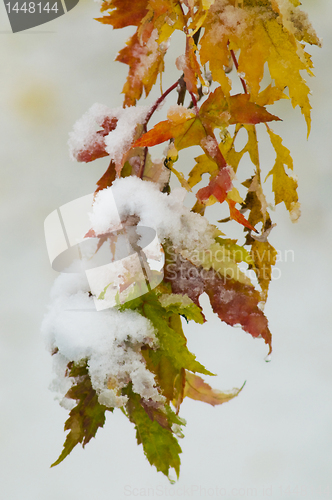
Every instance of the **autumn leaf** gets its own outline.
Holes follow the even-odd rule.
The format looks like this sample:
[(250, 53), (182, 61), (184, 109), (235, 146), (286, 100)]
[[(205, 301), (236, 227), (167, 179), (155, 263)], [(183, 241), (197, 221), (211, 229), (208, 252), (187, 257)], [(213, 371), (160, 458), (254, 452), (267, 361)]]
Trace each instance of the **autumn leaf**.
[(197, 95), (198, 95), (197, 82), (197, 78), (199, 78), (203, 86), (205, 83), (201, 75), (201, 71), (200, 66), (197, 60), (195, 52), (197, 48), (192, 38), (192, 37), (187, 36), (186, 41), (186, 48), (185, 55), (179, 56), (176, 61), (176, 65), (178, 70), (183, 71), (184, 76), (184, 80), (188, 91)]
[(105, 410), (113, 410), (100, 404), (96, 392), (92, 387), (86, 366), (80, 366), (72, 365), (70, 371), (70, 377), (76, 378), (76, 384), (67, 392), (66, 397), (70, 399), (76, 400), (77, 404), (70, 412), (68, 420), (66, 421), (64, 429), (70, 431), (67, 436), (64, 444), (64, 448), (58, 459), (53, 463), (51, 467), (56, 466), (64, 460), (78, 443), (82, 443), (83, 448), (95, 435), (99, 427), (103, 427), (105, 420)]
[(248, 94), (239, 94), (231, 96), (226, 99), (223, 91), (221, 87), (218, 87), (214, 92), (210, 94), (208, 98), (202, 105), (199, 113), (202, 120), (207, 126), (208, 123), (212, 130), (217, 127), (223, 127), (229, 124), (235, 124), (239, 123), (244, 124), (254, 124), (276, 120), (281, 120), (276, 116), (271, 114), (262, 106), (260, 106), (250, 101), (251, 96)]
[(120, 51), (116, 60), (125, 64), (129, 65), (129, 71), (127, 79), (122, 91), (125, 95), (124, 106), (134, 106), (141, 96), (144, 88), (146, 96), (148, 96), (152, 87), (156, 81), (158, 74), (162, 73), (164, 69), (164, 52), (157, 43), (156, 38), (156, 34), (153, 29), (153, 25), (151, 25), (150, 36), (146, 42), (141, 41), (136, 33), (127, 41), (127, 46)]
[(267, 241), (260, 241), (254, 240), (251, 246), (251, 253), (253, 260), (255, 264), (255, 271), (260, 285), (262, 290), (262, 296), (264, 301), (268, 300), (267, 299), (268, 290), (272, 277), (272, 269), (276, 262), (277, 252), (273, 246)]
[[(127, 408), (129, 419), (135, 424), (136, 432), (137, 442), (143, 446), (144, 453), (150, 464), (156, 467), (157, 471), (161, 472), (169, 478), (170, 469), (174, 469), (178, 478), (179, 477), (180, 463), (179, 455), (182, 451), (172, 431), (160, 425), (157, 420), (152, 420), (140, 403), (140, 397), (129, 388), (125, 391), (129, 398), (126, 408)], [(169, 411), (168, 416), (170, 420), (175, 420), (174, 424), (180, 422), (183, 424), (185, 422), (179, 420), (173, 412)]]
[(108, 168), (101, 178), (97, 181), (97, 186), (98, 186), (95, 192), (96, 193), (101, 190), (111, 186), (116, 177), (116, 173), (115, 164), (113, 160), (111, 160), (111, 161)]
[[(224, 274), (221, 276), (217, 270), (222, 262), (216, 262), (215, 269), (206, 270), (203, 266), (195, 265), (189, 261), (185, 261), (178, 259), (167, 260), (165, 268), (165, 281), (171, 284), (173, 293), (179, 293), (188, 295), (196, 304), (199, 304), (198, 299), (201, 294), (206, 292), (209, 297), (213, 311), (218, 315), (221, 320), (231, 326), (238, 324), (255, 338), (262, 337), (269, 346), (269, 354), (272, 350), (271, 343), (271, 334), (269, 330), (267, 320), (259, 305), (262, 299), (260, 293), (245, 279), (238, 281), (238, 278), (242, 276), (241, 272), (234, 274), (230, 260), (228, 273), (224, 265)], [(218, 260), (222, 260), (220, 256)]]
[[(287, 86), (293, 107), (299, 105), (305, 117), (309, 133), (310, 129), (310, 105), (308, 97), (309, 89), (300, 73), (304, 69), (312, 77), (312, 62), (296, 38), (300, 38), (297, 25), (301, 26), (302, 12), (297, 8), (292, 18), (283, 24), (282, 14), (276, 8), (274, 11), (270, 2), (263, 2), (258, 13), (256, 2), (247, 2), (246, 9), (239, 9), (223, 3), (216, 7), (211, 9), (204, 23), (204, 34), (200, 41), (201, 46), (200, 57), (202, 64), (209, 63), (213, 78), (219, 82), (224, 93), (228, 98), (231, 85), (224, 71), (228, 64), (230, 57), (230, 50), (240, 51), (238, 62), (238, 73), (243, 76), (254, 102), (258, 96), (266, 62), (277, 89), (282, 92)], [(228, 21), (230, 9), (237, 18), (236, 30)], [(314, 35), (310, 41), (320, 46), (320, 40)]]
[(170, 324), (162, 313), (162, 308), (146, 303), (143, 306), (144, 315), (149, 319), (157, 331), (157, 335), (160, 345), (157, 355), (159, 357), (163, 355), (171, 359), (173, 366), (179, 369), (185, 368), (191, 371), (211, 375), (213, 374), (197, 361), (195, 356), (188, 349), (186, 345), (186, 340), (182, 332), (180, 333), (170, 326)]
[(208, 174), (215, 174), (218, 172), (218, 168), (217, 164), (206, 155), (205, 154), (199, 156), (195, 158), (196, 163), (192, 170), (191, 170), (189, 174), (188, 183), (191, 188), (198, 184), (202, 179), (203, 174), (207, 173)]
[(201, 401), (209, 404), (213, 406), (219, 405), (229, 401), (238, 395), (242, 391), (243, 386), (239, 389), (235, 389), (232, 391), (226, 393), (212, 388), (200, 377), (196, 375), (186, 371), (186, 378), (184, 392), (184, 397), (188, 397), (194, 400)]
[(243, 215), (235, 206), (235, 204), (236, 204), (234, 200), (226, 199), (227, 202), (229, 206), (230, 212), (230, 218), (236, 221), (241, 224), (245, 227), (256, 232), (258, 232), (257, 231)]
[(290, 155), (290, 151), (284, 146), (283, 146), (281, 138), (270, 129), (267, 128), (273, 146), (277, 155), (274, 167), (272, 169), (268, 174), (265, 180), (270, 176), (272, 176), (272, 189), (274, 193), (276, 205), (284, 201), (286, 207), (290, 214), (291, 219), (294, 223), (297, 221), (300, 215), (300, 206), (298, 202), (297, 187), (297, 180), (293, 177), (287, 174), (285, 170), (285, 165), (292, 170), (293, 168), (293, 161)]
[(108, 24), (112, 25), (114, 29), (119, 29), (131, 25), (138, 26), (147, 13), (147, 6), (150, 0), (136, 0), (133, 2), (130, 0), (113, 0), (107, 1), (104, 0), (101, 6), (101, 12), (110, 11), (109, 15), (101, 18), (97, 18), (96, 20), (104, 24)]
[(116, 128), (118, 120), (117, 118), (112, 118), (106, 117), (103, 122), (101, 126), (102, 130), (98, 130), (91, 136), (90, 136), (88, 144), (77, 152), (75, 154), (75, 159), (80, 162), (90, 162), (103, 157), (108, 156), (106, 149), (105, 138), (108, 134)]
[(199, 201), (209, 205), (208, 200), (212, 196), (221, 203), (227, 198), (227, 193), (232, 187), (231, 175), (227, 169), (222, 169), (216, 175), (212, 177), (209, 183), (205, 188), (201, 188), (197, 193), (196, 196)]

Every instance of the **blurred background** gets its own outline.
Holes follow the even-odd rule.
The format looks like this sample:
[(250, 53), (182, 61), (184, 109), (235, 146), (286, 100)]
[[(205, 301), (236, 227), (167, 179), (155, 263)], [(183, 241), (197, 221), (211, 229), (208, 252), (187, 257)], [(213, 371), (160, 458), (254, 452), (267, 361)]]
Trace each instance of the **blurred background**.
[[(267, 350), (262, 340), (253, 340), (248, 334), (220, 323), (204, 302), (210, 321), (204, 325), (190, 325), (186, 330), (189, 347), (206, 367), (219, 375), (210, 382), (214, 387), (226, 390), (247, 383), (239, 397), (217, 408), (190, 400), (184, 402), (180, 415), (188, 421), (181, 444), (183, 450), (180, 480), (172, 487), (164, 476), (149, 465), (136, 441), (134, 428), (118, 410), (108, 416), (106, 424), (84, 450), (78, 446), (64, 462), (52, 470), (48, 467), (60, 454), (65, 437), (63, 427), (68, 412), (59, 406), (49, 388), (53, 378), (51, 357), (44, 347), (40, 325), (47, 306), (50, 289), (57, 274), (50, 266), (45, 245), (43, 223), (48, 214), (63, 204), (93, 191), (95, 184), (107, 167), (107, 158), (88, 164), (72, 163), (68, 156), (67, 139), (74, 123), (95, 101), (114, 107), (122, 105), (121, 90), (127, 74), (127, 67), (114, 61), (117, 53), (134, 30), (128, 28), (119, 33), (93, 20), (99, 13), (98, 3), (82, 0), (71, 12), (51, 22), (24, 32), (12, 34), (4, 5), (0, 4), (1, 110), (0, 120), (1, 154), (0, 210), (1, 230), (0, 417), (0, 494), (6, 500), (51, 500), (123, 499), (129, 497), (219, 498), (332, 499), (332, 464), (331, 277), (331, 151), (332, 3), (328, 0), (303, 0), (302, 4), (323, 42), (323, 49), (309, 47), (315, 66), (316, 77), (309, 82), (312, 89), (312, 134), (307, 142), (305, 122), (299, 111), (285, 101), (274, 112), (285, 120), (272, 127), (282, 136), (294, 159), (295, 171), (298, 175), (302, 216), (297, 224), (292, 224), (283, 206), (278, 206), (273, 218), (277, 225), (270, 236), (281, 257), (265, 310), (273, 336), (273, 354), (270, 363), (265, 362)], [(165, 90), (180, 75), (170, 62), (182, 51), (183, 39), (174, 37), (163, 82)], [(263, 173), (273, 167), (274, 156), (268, 147), (266, 133), (260, 142)], [(213, 222), (218, 214), (213, 207), (207, 214)], [(157, 91), (142, 103), (152, 103), (158, 95)]]

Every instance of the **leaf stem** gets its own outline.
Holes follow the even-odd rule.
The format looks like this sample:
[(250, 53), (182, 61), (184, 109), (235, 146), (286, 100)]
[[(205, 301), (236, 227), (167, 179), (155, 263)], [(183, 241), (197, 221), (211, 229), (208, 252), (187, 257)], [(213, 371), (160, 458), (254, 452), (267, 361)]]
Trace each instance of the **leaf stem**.
[(196, 114), (198, 114), (199, 110), (196, 97), (192, 92), (189, 92), (191, 97), (194, 109)]
[[(238, 69), (239, 65), (234, 52), (232, 49), (230, 50), (231, 56), (232, 58), (237, 71), (238, 71)], [(248, 93), (246, 84), (243, 78), (239, 75), (239, 77), (241, 81), (245, 94), (247, 94)]]
[(152, 116), (159, 106), (167, 96), (170, 92), (177, 88), (182, 78), (181, 76), (177, 81), (162, 94), (157, 100), (147, 115), (143, 126), (145, 129), (147, 125)]

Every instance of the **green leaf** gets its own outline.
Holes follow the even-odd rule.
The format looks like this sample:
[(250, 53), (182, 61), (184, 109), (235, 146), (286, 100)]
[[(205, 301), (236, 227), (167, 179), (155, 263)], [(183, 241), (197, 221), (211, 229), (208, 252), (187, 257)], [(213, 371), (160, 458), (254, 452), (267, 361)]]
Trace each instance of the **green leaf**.
[(103, 426), (105, 422), (105, 411), (110, 409), (100, 404), (96, 392), (92, 387), (90, 378), (86, 366), (79, 366), (73, 365), (71, 368), (70, 376), (76, 378), (76, 384), (67, 392), (66, 397), (77, 401), (77, 405), (70, 411), (70, 415), (65, 424), (64, 430), (71, 430), (67, 436), (64, 444), (64, 448), (58, 459), (50, 467), (56, 466), (64, 460), (78, 443), (82, 443), (83, 448), (89, 442), (92, 437), (95, 437), (98, 428)]
[(157, 336), (160, 343), (160, 346), (158, 350), (159, 356), (164, 355), (171, 359), (173, 366), (179, 369), (184, 368), (193, 372), (197, 372), (209, 375), (214, 375), (197, 361), (195, 355), (188, 350), (185, 337), (170, 326), (168, 321), (163, 315), (162, 308), (148, 303), (145, 303), (143, 308), (145, 316), (150, 320), (157, 331)]
[(202, 324), (204, 323), (204, 317), (201, 311), (201, 308), (196, 305), (187, 295), (177, 294), (163, 294), (158, 297), (159, 301), (167, 313), (172, 314), (178, 314), (185, 317), (187, 321), (193, 320), (197, 323)]
[[(169, 476), (170, 469), (174, 469), (178, 479), (180, 470), (180, 459), (179, 455), (182, 451), (174, 435), (171, 430), (161, 426), (157, 421), (150, 418), (141, 404), (139, 395), (133, 393), (129, 386), (125, 391), (129, 399), (126, 406), (130, 420), (135, 424), (137, 440), (138, 444), (142, 444), (144, 452), (150, 464), (154, 466), (171, 480)], [(169, 407), (166, 412), (169, 423), (183, 424), (183, 421), (179, 419)]]
[(248, 264), (253, 266), (254, 263), (250, 254), (244, 247), (237, 244), (235, 240), (226, 238), (216, 237), (216, 241), (223, 246), (229, 251), (232, 258), (236, 263), (244, 262)]

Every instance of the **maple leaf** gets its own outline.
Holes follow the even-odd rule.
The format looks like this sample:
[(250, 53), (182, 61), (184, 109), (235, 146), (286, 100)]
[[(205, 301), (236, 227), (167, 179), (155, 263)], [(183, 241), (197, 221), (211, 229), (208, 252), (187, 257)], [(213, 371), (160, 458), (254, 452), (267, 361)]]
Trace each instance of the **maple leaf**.
[(196, 57), (195, 52), (197, 48), (192, 38), (192, 37), (187, 36), (186, 41), (186, 48), (185, 55), (177, 57), (176, 64), (178, 70), (183, 71), (184, 76), (184, 80), (188, 91), (197, 95), (198, 95), (197, 82), (197, 76), (200, 80), (202, 85), (206, 85), (201, 75), (201, 69)]
[(103, 122), (101, 126), (102, 130), (97, 131), (89, 137), (89, 144), (74, 154), (77, 161), (82, 162), (90, 162), (103, 157), (108, 156), (106, 149), (105, 138), (110, 132), (116, 128), (118, 120), (117, 118), (112, 118), (106, 117)]
[[(225, 73), (224, 68), (228, 66), (231, 50), (240, 52), (238, 63), (238, 73), (243, 76), (254, 101), (258, 95), (266, 61), (272, 78), (275, 83), (275, 87), (282, 91), (287, 87), (293, 107), (299, 105), (306, 120), (309, 133), (310, 127), (310, 105), (308, 97), (309, 89), (299, 71), (306, 70), (312, 77), (312, 62), (297, 39), (306, 35), (299, 35), (301, 21), (296, 29), (297, 20), (304, 19), (299, 9), (292, 17), (283, 23), (283, 18), (278, 9), (269, 2), (260, 3), (260, 11), (257, 13), (257, 2), (247, 0), (245, 9), (239, 9), (227, 3), (216, 4), (210, 11), (203, 25), (205, 31), (200, 43), (200, 57), (202, 64), (209, 63), (213, 79), (219, 82), (226, 96), (228, 96), (231, 88), (231, 83)], [(237, 19), (236, 29), (229, 19), (230, 10)], [(313, 35), (311, 42), (320, 45), (318, 38)], [(312, 29), (307, 22), (307, 31)]]
[(177, 314), (185, 317), (187, 321), (193, 320), (197, 323), (202, 324), (204, 323), (204, 317), (201, 308), (196, 305), (190, 298), (182, 295), (171, 294), (165, 294), (158, 296), (158, 300), (167, 313), (172, 315)]
[(255, 263), (255, 271), (260, 285), (262, 290), (262, 296), (264, 301), (266, 302), (269, 285), (271, 281), (272, 277), (272, 268), (276, 262), (277, 252), (273, 246), (267, 241), (260, 241), (254, 240), (251, 246), (251, 254)]
[(170, 323), (165, 317), (162, 308), (148, 303), (144, 303), (143, 308), (144, 315), (149, 319), (157, 331), (157, 336), (160, 346), (156, 354), (158, 358), (163, 355), (167, 357), (171, 360), (174, 367), (178, 369), (185, 368), (191, 371), (211, 375), (213, 374), (197, 361), (195, 355), (189, 351), (186, 345), (186, 340), (183, 334), (182, 328), (180, 324), (175, 325), (174, 320)]
[(105, 410), (113, 411), (113, 409), (108, 408), (100, 404), (96, 392), (92, 387), (90, 378), (86, 366), (77, 366), (71, 363), (69, 376), (76, 378), (76, 384), (71, 387), (66, 395), (67, 398), (77, 400), (77, 405), (70, 412), (68, 420), (66, 421), (64, 429), (70, 431), (66, 438), (63, 450), (59, 457), (51, 466), (55, 466), (62, 462), (70, 453), (75, 446), (79, 443), (84, 447), (96, 433), (99, 427), (103, 427), (105, 420)]
[(262, 106), (250, 101), (251, 97), (249, 94), (237, 94), (226, 98), (221, 87), (218, 87), (214, 92), (210, 94), (208, 98), (202, 105), (200, 109), (200, 116), (205, 125), (212, 130), (217, 127), (223, 127), (229, 124), (235, 124), (239, 123), (244, 124), (254, 124), (276, 120), (281, 120), (276, 116), (271, 114)]
[(293, 161), (290, 155), (290, 151), (282, 144), (282, 139), (270, 129), (267, 128), (271, 141), (276, 153), (276, 160), (274, 166), (267, 176), (265, 180), (272, 175), (272, 187), (275, 197), (275, 205), (284, 202), (287, 209), (290, 213), (291, 221), (297, 221), (300, 214), (297, 191), (297, 180), (286, 173), (284, 166), (286, 165), (289, 169), (293, 170)]
[[(269, 330), (267, 320), (259, 305), (262, 299), (259, 292), (250, 284), (248, 279), (240, 272), (234, 275), (230, 267), (227, 273), (226, 264), (219, 258), (212, 269), (208, 270), (202, 266), (196, 265), (177, 256), (174, 260), (165, 251), (166, 258), (165, 275), (164, 279), (171, 284), (173, 293), (179, 293), (188, 295), (196, 304), (199, 304), (198, 299), (201, 294), (206, 292), (209, 297), (212, 308), (222, 321), (232, 326), (240, 324), (245, 331), (251, 334), (255, 338), (262, 337), (269, 346), (269, 354), (271, 351), (271, 334)], [(224, 268), (224, 274), (222, 275), (217, 271)], [(242, 281), (237, 281), (239, 277)]]
[[(170, 401), (174, 401), (179, 406), (183, 398), (184, 376), (184, 369), (205, 374), (214, 375), (200, 364), (186, 346), (186, 339), (182, 327), (180, 315), (184, 316), (188, 321), (193, 320), (203, 324), (204, 320), (200, 306), (192, 302), (186, 297), (181, 298), (168, 293), (157, 296), (154, 290), (143, 296), (128, 302), (120, 306), (120, 310), (134, 309), (150, 320), (156, 330), (159, 346), (157, 350), (148, 348), (142, 349), (142, 354), (146, 361), (148, 369), (155, 374), (163, 395)], [(167, 290), (171, 290), (168, 284)]]
[(125, 95), (124, 106), (134, 106), (141, 96), (144, 88), (146, 96), (149, 94), (152, 87), (156, 81), (158, 75), (164, 71), (164, 51), (156, 41), (157, 33), (153, 29), (153, 25), (150, 25), (150, 36), (146, 42), (139, 39), (137, 32), (127, 41), (127, 46), (120, 51), (116, 60), (125, 64), (129, 65), (129, 71), (127, 79), (122, 91)]
[[(174, 469), (178, 478), (179, 477), (180, 465), (180, 458), (179, 456), (182, 451), (174, 435), (171, 430), (160, 425), (157, 420), (152, 420), (143, 407), (137, 394), (133, 393), (131, 387), (128, 386), (123, 392), (128, 396), (129, 400), (126, 406), (128, 413), (129, 419), (135, 424), (136, 434), (138, 444), (142, 444), (144, 452), (150, 464), (156, 467), (157, 471), (161, 472), (169, 478), (170, 469)], [(168, 408), (167, 416), (170, 423), (184, 424), (184, 421), (180, 419)]]
[(207, 403), (213, 406), (219, 405), (229, 401), (238, 395), (241, 391), (244, 385), (239, 389), (234, 389), (231, 391), (226, 393), (212, 388), (200, 377), (196, 375), (189, 372), (186, 372), (185, 386), (184, 391), (184, 397), (189, 397), (189, 398)]
[(111, 161), (108, 168), (101, 178), (97, 181), (97, 186), (98, 186), (95, 192), (96, 193), (99, 191), (111, 186), (116, 177), (116, 173), (115, 164), (113, 160), (111, 160)]
[(147, 13), (147, 6), (150, 0), (136, 0), (133, 2), (130, 0), (113, 0), (109, 1), (103, 1), (101, 8), (101, 12), (110, 11), (109, 15), (101, 18), (97, 18), (96, 20), (104, 24), (108, 24), (112, 25), (114, 29), (119, 29), (131, 25), (138, 26)]

